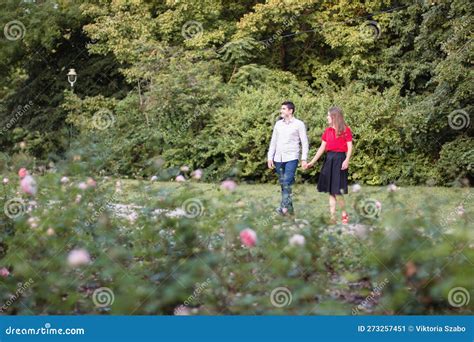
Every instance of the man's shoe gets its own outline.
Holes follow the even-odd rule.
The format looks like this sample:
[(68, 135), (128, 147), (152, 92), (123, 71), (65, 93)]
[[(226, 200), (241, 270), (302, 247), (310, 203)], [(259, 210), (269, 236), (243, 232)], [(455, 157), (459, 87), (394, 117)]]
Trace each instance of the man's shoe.
[(280, 208), (280, 207), (276, 209), (276, 211), (279, 215), (284, 216), (287, 214), (283, 211), (283, 208)]
[(294, 216), (294, 212), (293, 208), (287, 209), (289, 208), (278, 208), (277, 207), (276, 212), (282, 216)]

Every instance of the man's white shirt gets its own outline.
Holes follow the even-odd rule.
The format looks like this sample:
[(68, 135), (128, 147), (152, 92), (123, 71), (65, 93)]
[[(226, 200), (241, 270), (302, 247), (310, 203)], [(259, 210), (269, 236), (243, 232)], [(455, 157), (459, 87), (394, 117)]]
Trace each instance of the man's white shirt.
[(299, 159), (300, 149), (300, 142), (302, 147), (302, 153), (301, 160), (307, 160), (309, 147), (305, 125), (302, 121), (293, 117), (287, 122), (283, 119), (277, 121), (274, 127), (267, 159), (279, 162), (285, 162), (297, 159)]

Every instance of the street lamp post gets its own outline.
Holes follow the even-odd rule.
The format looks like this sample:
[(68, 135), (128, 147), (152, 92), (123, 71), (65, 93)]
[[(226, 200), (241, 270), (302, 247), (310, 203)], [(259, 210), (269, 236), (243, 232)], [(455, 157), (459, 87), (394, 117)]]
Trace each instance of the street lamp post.
[[(76, 69), (69, 69), (69, 71), (67, 75), (68, 81), (69, 82), (71, 86), (71, 90), (73, 91), (73, 88), (74, 84), (77, 80), (77, 74), (75, 70)], [(69, 148), (71, 147), (71, 143), (73, 132), (72, 133), (73, 128), (71, 123), (69, 126), (68, 132), (69, 130)]]
[(71, 88), (73, 88), (75, 81), (76, 83), (77, 77), (77, 72), (76, 74), (75, 69), (69, 69), (69, 71), (67, 75), (68, 79), (69, 84), (70, 82)]

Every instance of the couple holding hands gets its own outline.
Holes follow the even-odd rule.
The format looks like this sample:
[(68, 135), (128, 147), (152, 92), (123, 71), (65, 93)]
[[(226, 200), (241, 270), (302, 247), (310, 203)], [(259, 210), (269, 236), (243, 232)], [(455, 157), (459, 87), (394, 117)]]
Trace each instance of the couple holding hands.
[(326, 151), (327, 155), (320, 173), (317, 188), (319, 192), (329, 193), (329, 203), (331, 223), (336, 224), (336, 203), (338, 203), (342, 213), (342, 223), (346, 224), (350, 221), (345, 208), (343, 194), (348, 194), (348, 170), (349, 162), (352, 152), (352, 133), (350, 128), (345, 124), (343, 112), (339, 107), (330, 107), (327, 114), (328, 126), (322, 135), (322, 141), (320, 146), (312, 160), (307, 162), (309, 146), (305, 125), (302, 121), (294, 117), (295, 106), (292, 102), (288, 101), (282, 103), (280, 111), (281, 119), (277, 121), (274, 127), (267, 158), (268, 167), (271, 169), (275, 168), (281, 187), (282, 198), (280, 206), (276, 211), (282, 215), (294, 215), (291, 191), (291, 187), (295, 180), (295, 175), (298, 164), (301, 144), (302, 150), (302, 168), (306, 170), (312, 167)]

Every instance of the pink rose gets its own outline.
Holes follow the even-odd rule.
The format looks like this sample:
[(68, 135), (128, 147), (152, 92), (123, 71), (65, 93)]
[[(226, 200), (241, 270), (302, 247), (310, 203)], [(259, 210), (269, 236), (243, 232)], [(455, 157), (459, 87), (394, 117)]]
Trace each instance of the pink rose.
[(230, 191), (234, 191), (236, 189), (237, 185), (233, 180), (226, 180), (221, 183), (221, 189)]
[(29, 195), (33, 195), (34, 196), (37, 192), (37, 186), (36, 182), (33, 177), (26, 173), (22, 178), (20, 182), (20, 185), (23, 192)]
[(83, 249), (73, 249), (69, 254), (67, 259), (68, 263), (71, 267), (76, 267), (87, 264), (90, 262), (90, 256), (87, 250)]
[(9, 271), (6, 267), (2, 267), (1, 269), (0, 267), (0, 277), (1, 277), (5, 278), (9, 276), (10, 272)]
[(96, 182), (93, 178), (89, 177), (88, 177), (86, 181), (87, 186), (90, 187), (96, 187)]
[(17, 172), (20, 178), (20, 184), (22, 191), (30, 195), (35, 195), (37, 190), (36, 181), (32, 178), (34, 177), (30, 176), (28, 170), (25, 168), (19, 168), (21, 169)]
[(178, 182), (185, 182), (185, 180), (186, 180), (184, 176), (180, 175), (178, 175), (175, 180)]
[(18, 174), (21, 180), (23, 178), (28, 174), (28, 172), (26, 168), (20, 168), (19, 172), (18, 170)]
[(382, 208), (382, 206), (381, 202), (377, 201), (376, 200), (375, 205), (379, 210)]
[(251, 247), (255, 246), (257, 239), (257, 235), (255, 231), (249, 228), (246, 228), (240, 232), (240, 237), (242, 244), (243, 244), (247, 247)]

